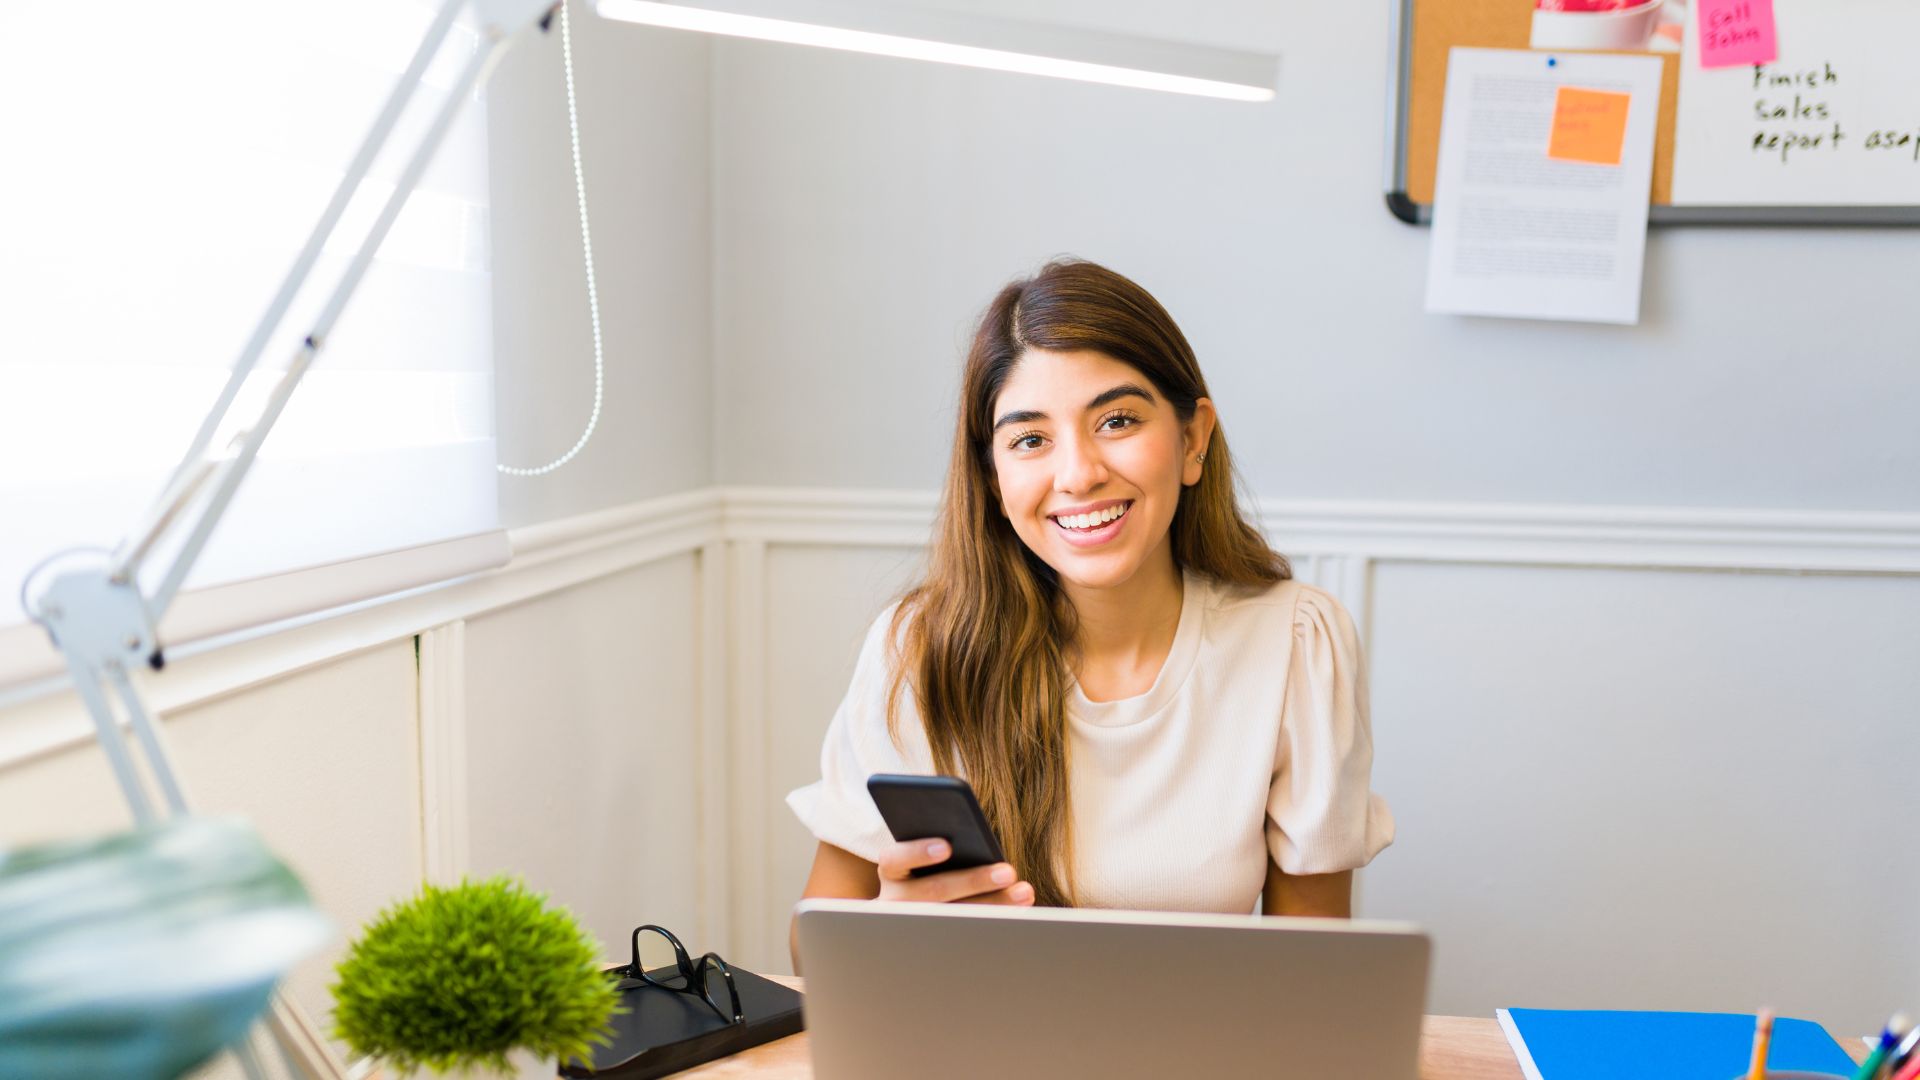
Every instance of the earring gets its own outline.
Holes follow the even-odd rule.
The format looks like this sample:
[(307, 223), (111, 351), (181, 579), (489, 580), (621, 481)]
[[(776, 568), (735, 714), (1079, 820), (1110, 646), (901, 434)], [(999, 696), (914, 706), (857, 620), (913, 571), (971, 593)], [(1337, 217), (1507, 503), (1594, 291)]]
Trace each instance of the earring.
[(1196, 464), (1203, 464), (1206, 456), (1204, 452), (1196, 455)]

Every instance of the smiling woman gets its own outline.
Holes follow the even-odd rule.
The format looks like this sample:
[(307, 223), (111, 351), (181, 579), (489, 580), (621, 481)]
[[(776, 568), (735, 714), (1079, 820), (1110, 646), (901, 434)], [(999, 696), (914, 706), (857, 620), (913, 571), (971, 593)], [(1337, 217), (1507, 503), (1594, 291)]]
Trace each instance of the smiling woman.
[[(1372, 748), (1359, 646), (1350, 618), (1329, 595), (1290, 580), (1288, 566), (1239, 511), (1227, 443), (1191, 347), (1166, 311), (1136, 283), (1090, 262), (1060, 262), (1002, 290), (984, 315), (967, 359), (958, 424), (927, 578), (875, 622), (822, 752), (822, 781), (793, 793), (788, 802), (820, 842), (805, 895), (1247, 912), (1348, 915), (1352, 872), (1392, 841), (1393, 823), (1385, 804), (1369, 790)], [(966, 776), (1010, 859), (1007, 865), (912, 876), (947, 857), (945, 847), (894, 842), (863, 787), (875, 771)]]

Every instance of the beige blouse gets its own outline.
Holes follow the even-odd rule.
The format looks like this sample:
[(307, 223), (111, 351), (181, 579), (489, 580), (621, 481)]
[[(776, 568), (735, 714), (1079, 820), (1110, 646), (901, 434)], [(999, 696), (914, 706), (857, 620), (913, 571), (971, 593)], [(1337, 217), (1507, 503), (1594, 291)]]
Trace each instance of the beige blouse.
[[(1152, 688), (1133, 698), (1095, 704), (1074, 685), (1068, 708), (1075, 886), (1083, 904), (1096, 907), (1242, 913), (1256, 908), (1269, 858), (1290, 875), (1329, 873), (1363, 866), (1394, 839), (1394, 821), (1384, 801), (1369, 790), (1372, 744), (1360, 644), (1350, 617), (1337, 601), (1319, 589), (1288, 580), (1260, 592), (1224, 587), (1189, 571), (1174, 644)], [(903, 693), (900, 746), (891, 739), (886, 722), (888, 610), (870, 628), (849, 689), (823, 740), (821, 780), (790, 793), (787, 803), (816, 837), (872, 861), (891, 837), (865, 789), (866, 778), (876, 772), (933, 773), (932, 757), (910, 693)]]

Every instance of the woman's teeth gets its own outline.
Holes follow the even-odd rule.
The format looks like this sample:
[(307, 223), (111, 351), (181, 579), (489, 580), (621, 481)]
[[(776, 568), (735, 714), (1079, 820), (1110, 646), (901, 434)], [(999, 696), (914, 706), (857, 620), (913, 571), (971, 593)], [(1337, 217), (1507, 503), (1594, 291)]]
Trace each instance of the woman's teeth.
[(1054, 519), (1063, 527), (1080, 530), (1087, 530), (1098, 527), (1121, 517), (1130, 509), (1131, 503), (1123, 503), (1098, 511), (1083, 514), (1058, 516)]

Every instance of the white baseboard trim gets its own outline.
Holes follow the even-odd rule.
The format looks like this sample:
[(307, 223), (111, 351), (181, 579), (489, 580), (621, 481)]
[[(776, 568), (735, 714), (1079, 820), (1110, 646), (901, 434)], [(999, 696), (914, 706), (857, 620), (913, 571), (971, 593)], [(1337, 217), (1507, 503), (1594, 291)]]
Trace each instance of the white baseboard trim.
[(724, 512), (724, 530), (729, 540), (788, 545), (816, 545), (866, 547), (920, 547), (926, 545), (938, 506), (938, 494), (926, 491), (801, 488), (727, 487), (717, 489)]
[[(1264, 499), (1256, 506), (1260, 525), (1288, 556), (1353, 556), (1372, 560), (1879, 574), (1920, 574), (1920, 513), (1747, 510), (1615, 506), (1437, 503)], [(927, 539), (937, 508), (936, 492), (908, 491), (731, 487), (720, 489), (728, 539), (751, 539), (774, 544), (825, 544), (861, 546), (920, 546)]]
[(1261, 504), (1263, 526), (1282, 548), (1332, 554), (1358, 554), (1372, 560), (1869, 574), (1920, 574), (1920, 514), (1898, 513), (1540, 505), (1384, 503), (1272, 499)]

